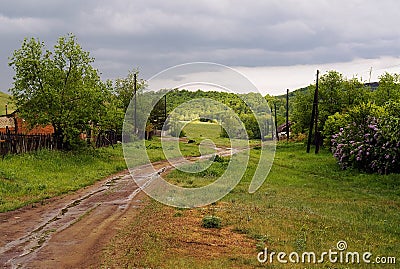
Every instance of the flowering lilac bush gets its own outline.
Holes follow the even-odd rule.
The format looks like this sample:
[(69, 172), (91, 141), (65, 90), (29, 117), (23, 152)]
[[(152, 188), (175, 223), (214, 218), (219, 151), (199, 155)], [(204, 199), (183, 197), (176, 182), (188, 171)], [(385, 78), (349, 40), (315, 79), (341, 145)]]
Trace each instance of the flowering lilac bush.
[(387, 114), (379, 118), (373, 117), (369, 117), (360, 122), (354, 122), (341, 129), (339, 133), (332, 136), (332, 152), (342, 168), (354, 167), (367, 172), (384, 174), (395, 173), (400, 173), (400, 114), (394, 115)]

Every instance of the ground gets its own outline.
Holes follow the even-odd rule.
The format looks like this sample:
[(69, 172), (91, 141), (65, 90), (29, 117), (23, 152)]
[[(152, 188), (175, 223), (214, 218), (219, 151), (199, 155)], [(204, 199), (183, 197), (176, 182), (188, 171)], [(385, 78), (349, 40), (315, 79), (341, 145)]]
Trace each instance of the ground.
[[(76, 192), (49, 199), (12, 211), (0, 214), (0, 264), (7, 268), (228, 268), (370, 268), (364, 264), (270, 264), (260, 264), (257, 260), (257, 254), (266, 248), (272, 251), (296, 252), (314, 251), (318, 252), (336, 248), (338, 240), (346, 240), (349, 251), (367, 251), (380, 256), (400, 258), (400, 175), (371, 175), (352, 170), (342, 171), (328, 151), (324, 150), (318, 155), (305, 153), (305, 145), (280, 143), (273, 166), (263, 186), (253, 194), (248, 193), (248, 187), (258, 163), (260, 147), (252, 149), (247, 171), (238, 186), (220, 201), (205, 207), (190, 209), (174, 208), (160, 204), (141, 192), (126, 171), (104, 179)], [(154, 170), (148, 165), (137, 167), (145, 178), (162, 169), (164, 175), (170, 182), (189, 187), (203, 181), (204, 174), (200, 173), (185, 177), (164, 161), (156, 161)], [(205, 228), (201, 225), (203, 217), (211, 215), (222, 218), (222, 228)], [(396, 263), (383, 265), (378, 268), (399, 268), (400, 261)], [(212, 170), (217, 178), (223, 171), (219, 164)]]

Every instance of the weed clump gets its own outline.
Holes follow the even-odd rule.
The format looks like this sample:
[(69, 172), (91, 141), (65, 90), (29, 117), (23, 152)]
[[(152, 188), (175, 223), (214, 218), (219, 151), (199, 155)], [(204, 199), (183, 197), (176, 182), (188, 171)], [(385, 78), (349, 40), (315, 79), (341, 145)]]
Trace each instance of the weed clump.
[(221, 228), (222, 226), (221, 222), (221, 218), (214, 216), (204, 216), (202, 220), (202, 227), (207, 228)]

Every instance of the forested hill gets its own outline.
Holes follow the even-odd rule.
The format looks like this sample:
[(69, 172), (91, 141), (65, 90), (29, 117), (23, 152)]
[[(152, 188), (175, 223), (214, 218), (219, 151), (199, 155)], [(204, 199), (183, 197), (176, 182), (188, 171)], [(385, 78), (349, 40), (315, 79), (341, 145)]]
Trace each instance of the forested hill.
[(9, 113), (13, 112), (15, 108), (13, 104), (12, 104), (10, 99), (10, 95), (6, 94), (7, 93), (0, 92), (0, 115), (2, 115), (6, 114), (6, 110), (5, 107), (7, 103), (8, 105), (8, 113)]
[(205, 91), (199, 90), (195, 91), (181, 90), (173, 90), (167, 93), (167, 112), (169, 113), (175, 109), (180, 105), (191, 100), (205, 98), (204, 102), (198, 102), (189, 108), (191, 110), (181, 111), (182, 116), (182, 120), (191, 120), (203, 115), (206, 116), (210, 113), (214, 113), (212, 102), (207, 102), (207, 99), (212, 99), (225, 105), (230, 108), (238, 114), (251, 114), (251, 111), (245, 102), (250, 103), (253, 109), (264, 112), (268, 112), (269, 108), (266, 104), (265, 99), (261, 100), (263, 98), (260, 94), (254, 93), (241, 94), (213, 91)]
[[(204, 120), (214, 120), (219, 122), (223, 122), (227, 125), (231, 126), (235, 125), (234, 117), (239, 117), (242, 122), (246, 126), (246, 130), (250, 138), (260, 138), (260, 127), (266, 134), (270, 132), (272, 124), (271, 114), (267, 100), (261, 94), (257, 93), (238, 94), (213, 91), (204, 91), (172, 90), (166, 95), (167, 103), (167, 112), (176, 122), (189, 121), (197, 119)], [(257, 123), (257, 119), (261, 122), (263, 126), (259, 127)]]
[[(276, 97), (268, 95), (263, 97), (258, 93), (253, 93), (239, 94), (215, 91), (204, 91), (200, 90), (194, 91), (183, 90), (182, 90), (173, 90), (167, 93), (167, 112), (169, 113), (175, 109), (180, 105), (190, 100), (202, 98), (207, 98), (215, 100), (222, 103), (230, 108), (241, 117), (244, 115), (252, 115), (250, 109), (243, 100), (255, 107), (257, 111), (269, 112), (269, 109), (273, 107), (274, 102), (277, 106), (278, 125), (285, 121), (286, 108), (285, 103), (286, 97)], [(191, 120), (202, 117), (207, 117), (210, 112), (214, 113), (217, 111), (211, 111), (215, 109), (212, 104), (205, 101), (201, 106), (199, 102), (188, 109), (178, 109), (180, 116), (180, 120)], [(264, 98), (265, 101), (261, 102), (259, 98)], [(290, 95), (294, 95), (293, 91)]]

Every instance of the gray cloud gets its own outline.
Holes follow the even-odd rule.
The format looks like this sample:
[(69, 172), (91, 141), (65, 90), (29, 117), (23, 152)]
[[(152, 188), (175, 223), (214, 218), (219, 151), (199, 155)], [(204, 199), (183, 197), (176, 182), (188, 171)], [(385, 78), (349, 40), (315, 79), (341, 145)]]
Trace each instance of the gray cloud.
[(193, 61), (211, 61), (233, 66), (285, 66), (350, 61), (356, 58), (378, 58), (384, 56), (400, 56), (399, 4), (397, 0), (369, 1), (354, 0), (342, 1), (310, 1), (278, 0), (262, 1), (250, 0), (245, 2), (236, 0), (203, 1), (119, 0), (110, 1), (102, 0), (71, 1), (39, 0), (3, 0), (0, 12), (0, 32), (2, 47), (0, 54), (0, 86), (3, 91), (9, 88), (12, 81), (12, 70), (6, 65), (13, 50), (19, 47), (24, 37), (38, 37), (50, 47), (58, 37), (69, 32), (76, 34), (84, 49), (89, 50), (96, 59), (95, 65), (102, 73), (104, 78), (113, 78), (126, 75), (128, 70), (138, 66), (146, 78), (155, 73), (173, 65)]

